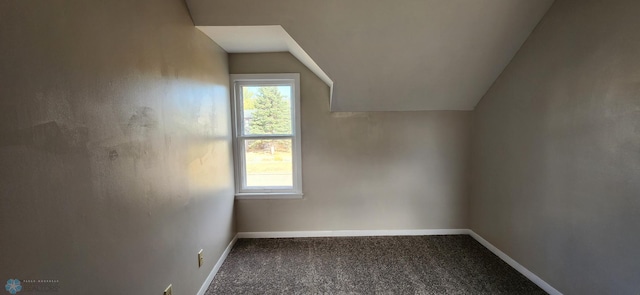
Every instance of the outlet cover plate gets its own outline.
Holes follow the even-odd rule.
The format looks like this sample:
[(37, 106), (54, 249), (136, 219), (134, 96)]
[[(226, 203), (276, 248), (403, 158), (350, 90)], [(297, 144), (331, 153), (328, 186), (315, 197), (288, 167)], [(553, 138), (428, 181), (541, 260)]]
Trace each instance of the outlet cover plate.
[(201, 267), (202, 267), (203, 263), (204, 263), (203, 250), (202, 248), (198, 253), (198, 266)]

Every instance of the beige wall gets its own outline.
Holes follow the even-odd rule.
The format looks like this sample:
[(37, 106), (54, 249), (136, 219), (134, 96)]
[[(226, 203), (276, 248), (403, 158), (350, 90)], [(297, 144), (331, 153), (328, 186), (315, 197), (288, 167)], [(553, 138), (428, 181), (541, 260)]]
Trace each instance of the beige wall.
[(368, 113), (329, 113), (329, 87), (288, 53), (264, 54), (229, 54), (230, 72), (234, 74), (255, 73), (297, 72), (301, 74), (301, 101), (303, 180), (304, 200), (248, 200), (236, 201), (238, 231), (348, 230), (353, 229), (420, 229), (467, 228), (466, 211), (466, 189), (470, 112), (390, 112)]
[(565, 294), (637, 294), (640, 286), (640, 129), (640, 2), (633, 0), (558, 0), (506, 70), (477, 107), (473, 119), (472, 182), (470, 201), (472, 229)]
[[(235, 232), (233, 221), (233, 198), (229, 118), (227, 54), (193, 26), (185, 4), (178, 0), (93, 1), (0, 1), (0, 201), (0, 282), (11, 278), (60, 280), (62, 294), (160, 294), (169, 283), (174, 284), (174, 294), (195, 294)], [(202, 247), (206, 253), (205, 267), (198, 269), (196, 254)]]

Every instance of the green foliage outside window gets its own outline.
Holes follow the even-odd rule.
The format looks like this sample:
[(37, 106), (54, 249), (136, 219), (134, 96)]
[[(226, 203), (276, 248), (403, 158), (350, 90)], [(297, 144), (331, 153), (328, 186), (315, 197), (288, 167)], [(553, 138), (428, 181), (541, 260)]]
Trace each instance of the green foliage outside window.
[[(255, 95), (249, 91), (242, 94), (249, 95), (244, 97), (251, 97), (250, 101), (245, 98), (245, 110), (248, 106), (255, 107), (249, 128), (250, 134), (291, 134), (291, 110), (290, 103), (282, 94), (276, 86), (272, 87), (260, 87), (258, 91)], [(289, 141), (284, 141), (280, 140), (276, 141), (256, 140), (248, 147), (248, 151), (253, 152), (268, 152), (273, 154), (276, 151), (291, 151), (291, 145)]]

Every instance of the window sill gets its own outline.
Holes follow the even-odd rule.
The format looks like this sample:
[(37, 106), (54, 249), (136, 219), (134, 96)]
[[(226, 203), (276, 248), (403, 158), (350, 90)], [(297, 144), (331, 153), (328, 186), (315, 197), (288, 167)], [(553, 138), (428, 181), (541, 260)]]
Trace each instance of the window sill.
[(255, 199), (260, 200), (281, 199), (303, 199), (303, 193), (235, 193), (235, 200), (244, 200)]

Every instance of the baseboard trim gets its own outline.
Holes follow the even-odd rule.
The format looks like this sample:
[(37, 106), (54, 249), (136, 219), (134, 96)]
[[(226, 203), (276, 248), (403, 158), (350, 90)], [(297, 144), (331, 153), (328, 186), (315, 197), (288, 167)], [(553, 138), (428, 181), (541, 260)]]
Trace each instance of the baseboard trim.
[(236, 234), (220, 257), (215, 265), (198, 292), (197, 291), (197, 295), (204, 295), (206, 291), (224, 262), (235, 244), (238, 238), (238, 234)]
[(490, 243), (472, 230), (468, 230), (470, 236), (472, 237), (485, 247), (512, 267), (530, 280), (546, 292), (552, 295), (562, 295), (562, 293), (557, 290), (533, 273), (506, 254)]
[(429, 235), (453, 235), (468, 234), (468, 229), (435, 229), (417, 230), (411, 229), (413, 230), (347, 230), (325, 231), (288, 231), (266, 232), (238, 232), (238, 238), (290, 238), (313, 237), (345, 237), (368, 236), (406, 236)]

